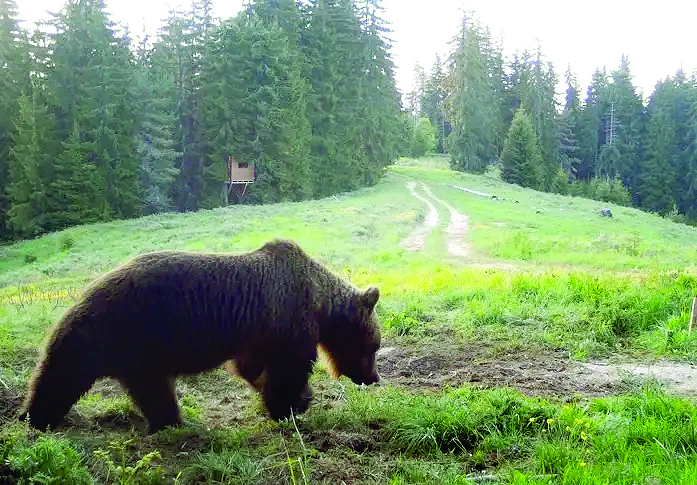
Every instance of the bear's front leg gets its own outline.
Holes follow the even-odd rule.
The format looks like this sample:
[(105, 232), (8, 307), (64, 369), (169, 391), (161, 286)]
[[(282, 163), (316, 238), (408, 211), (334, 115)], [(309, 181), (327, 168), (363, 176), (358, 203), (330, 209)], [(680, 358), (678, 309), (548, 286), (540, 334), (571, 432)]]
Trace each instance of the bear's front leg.
[(266, 368), (266, 378), (262, 392), (266, 407), (271, 418), (277, 421), (289, 417), (292, 413), (301, 413), (307, 410), (312, 399), (312, 392), (308, 381), (311, 370), (312, 362), (303, 365), (288, 362), (284, 365), (271, 365)]
[(149, 433), (153, 433), (163, 429), (167, 426), (181, 424), (180, 414), (175, 393), (175, 378), (171, 376), (151, 375), (144, 374), (120, 379), (122, 384), (140, 409), (149, 424)]

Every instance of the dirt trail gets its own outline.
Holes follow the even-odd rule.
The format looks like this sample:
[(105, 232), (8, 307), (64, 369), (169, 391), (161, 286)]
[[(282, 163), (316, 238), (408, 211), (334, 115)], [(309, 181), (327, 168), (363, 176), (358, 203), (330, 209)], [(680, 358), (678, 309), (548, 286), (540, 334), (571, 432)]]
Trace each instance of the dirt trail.
[[(467, 216), (461, 214), (452, 206), (438, 197), (434, 196), (429, 187), (421, 181), (420, 183), (421, 189), (427, 197), (446, 207), (450, 215), (450, 221), (446, 229), (446, 242), (449, 254), (459, 257), (465, 257), (469, 256), (469, 248), (465, 241), (469, 226)], [(426, 238), (433, 228), (439, 224), (440, 215), (435, 205), (425, 197), (416, 192), (416, 182), (410, 181), (405, 184), (413, 196), (425, 203), (428, 207), (429, 211), (423, 224), (415, 229), (408, 237), (401, 241), (399, 246), (412, 251), (421, 250), (425, 247)]]
[(421, 183), (423, 190), (427, 195), (447, 208), (450, 214), (450, 222), (446, 230), (446, 240), (448, 251), (451, 255), (456, 256), (465, 257), (469, 256), (469, 248), (465, 241), (469, 227), (469, 221), (468, 217), (460, 213), (451, 205), (439, 198), (433, 195), (429, 187)]
[(399, 243), (399, 246), (410, 251), (415, 251), (423, 249), (425, 245), (427, 236), (429, 235), (433, 228), (437, 226), (439, 222), (439, 214), (435, 206), (428, 200), (417, 193), (415, 189), (416, 183), (410, 180), (406, 185), (412, 195), (423, 202), (429, 207), (429, 211), (426, 216), (423, 224), (415, 229), (409, 236)]

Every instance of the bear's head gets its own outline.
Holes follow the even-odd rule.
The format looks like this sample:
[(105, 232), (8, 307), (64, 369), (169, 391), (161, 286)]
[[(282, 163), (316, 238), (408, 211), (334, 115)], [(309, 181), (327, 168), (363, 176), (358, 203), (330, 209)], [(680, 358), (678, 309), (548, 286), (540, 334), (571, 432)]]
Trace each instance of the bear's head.
[(319, 345), (320, 357), (326, 362), (330, 375), (335, 378), (345, 375), (357, 384), (371, 384), (379, 381), (379, 377), (376, 367), (376, 354), (380, 346), (381, 337), (379, 327), (379, 321), (374, 309), (379, 297), (379, 292), (377, 288), (372, 287), (363, 292), (356, 292), (348, 302), (335, 303), (330, 317), (331, 323), (323, 334)]

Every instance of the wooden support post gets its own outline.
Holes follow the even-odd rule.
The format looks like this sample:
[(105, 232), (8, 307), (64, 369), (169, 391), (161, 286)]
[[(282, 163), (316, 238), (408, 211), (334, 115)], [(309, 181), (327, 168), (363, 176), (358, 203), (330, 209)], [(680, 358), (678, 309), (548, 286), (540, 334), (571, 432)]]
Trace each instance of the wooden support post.
[(697, 297), (694, 297), (693, 300), (691, 316), (688, 332), (690, 334), (692, 330), (695, 325), (695, 321), (697, 318)]

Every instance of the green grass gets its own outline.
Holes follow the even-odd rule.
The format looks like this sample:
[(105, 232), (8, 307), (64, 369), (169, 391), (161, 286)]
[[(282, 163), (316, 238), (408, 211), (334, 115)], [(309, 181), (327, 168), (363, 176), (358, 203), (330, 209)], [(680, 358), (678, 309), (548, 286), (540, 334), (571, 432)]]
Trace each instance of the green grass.
[(504, 338), (512, 342), (516, 339), (532, 340), (555, 347), (567, 348), (578, 358), (601, 357), (622, 348), (638, 354), (649, 353), (655, 356), (672, 356), (697, 363), (697, 335), (687, 333), (692, 299), (697, 292), (697, 277), (687, 272), (654, 272), (643, 274), (599, 274), (553, 270), (541, 272), (531, 270), (510, 272), (472, 269), (441, 268), (427, 271), (422, 268), (413, 287), (408, 275), (396, 276), (394, 281), (384, 283), (390, 290), (385, 302), (381, 303), (383, 327), (398, 335), (433, 333), (436, 329), (449, 328), (475, 339)]
[[(697, 248), (694, 244), (697, 228), (681, 224), (631, 208), (579, 198), (538, 192), (505, 183), (492, 177), (453, 172), (449, 170), (428, 168), (412, 164), (399, 164), (391, 170), (405, 177), (426, 182), (438, 197), (443, 198), (469, 217), (471, 228), (470, 239), (478, 252), (496, 259), (534, 262), (537, 267), (542, 264), (585, 269), (627, 271), (640, 269), (651, 270), (686, 269), (694, 271), (697, 260)], [(497, 196), (496, 200), (462, 191), (450, 185), (462, 187)], [(607, 207), (612, 209), (613, 218), (600, 217), (599, 210)]]
[[(646, 383), (628, 389), (626, 394), (592, 399), (581, 396), (529, 397), (507, 388), (481, 389), (471, 386), (426, 390), (391, 386), (358, 388), (346, 380), (332, 382), (319, 370), (311, 377), (316, 396), (310, 412), (278, 425), (266, 419), (256, 394), (221, 371), (180, 379), (179, 398), (186, 426), (149, 436), (135, 406), (113, 384), (104, 383), (75, 406), (58, 432), (38, 433), (10, 418), (25, 388), (47, 328), (63, 314), (90, 279), (140, 253), (164, 248), (203, 251), (241, 251), (253, 249), (272, 237), (292, 237), (312, 255), (358, 286), (376, 285), (382, 290), (378, 309), (388, 343), (417, 348), (448, 340), (513, 352), (532, 347), (564, 350), (576, 358), (665, 358), (697, 363), (697, 333), (687, 331), (692, 299), (697, 293), (697, 229), (635, 210), (583, 199), (540, 193), (506, 184), (492, 176), (449, 172), (446, 158), (434, 156), (419, 160), (400, 160), (375, 187), (321, 200), (263, 206), (236, 206), (194, 213), (156, 215), (133, 220), (78, 227), (0, 248), (0, 447), (0, 483), (317, 483), (466, 484), (482, 473), (492, 484), (697, 483), (695, 405)], [(401, 249), (398, 243), (425, 219), (426, 207), (405, 188), (408, 181), (424, 182), (434, 194), (468, 216), (470, 256), (460, 261), (443, 253), (448, 211), (439, 205), (441, 220), (420, 252)], [(459, 190), (454, 185), (498, 196), (496, 200)], [(615, 217), (603, 219), (597, 211), (610, 206)]]

